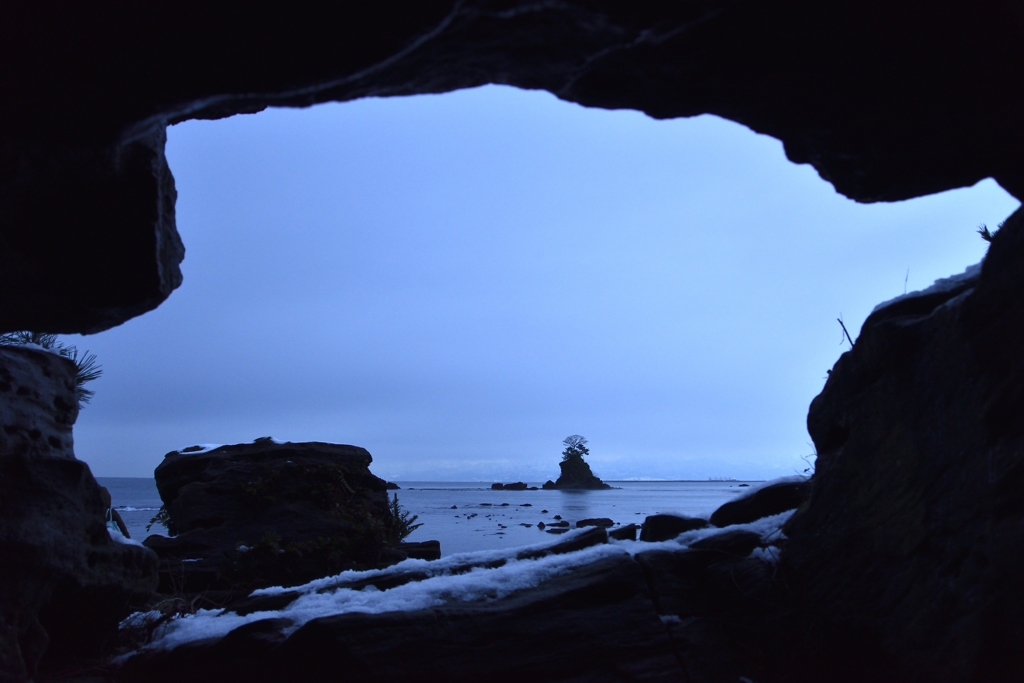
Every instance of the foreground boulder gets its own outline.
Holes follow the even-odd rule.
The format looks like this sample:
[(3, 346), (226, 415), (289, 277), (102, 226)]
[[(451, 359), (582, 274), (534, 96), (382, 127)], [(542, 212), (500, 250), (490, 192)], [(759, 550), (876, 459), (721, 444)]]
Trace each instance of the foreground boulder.
[(428, 560), (435, 560), (441, 558), (441, 553), (440, 542), (436, 540), (430, 540), (419, 542), (404, 542), (399, 544), (398, 549), (408, 558)]
[(797, 508), (806, 501), (810, 493), (810, 480), (801, 477), (794, 480), (780, 481), (766, 485), (748, 494), (723, 504), (713, 512), (709, 520), (712, 525), (719, 527), (753, 522), (759, 519)]
[(141, 546), (114, 542), (106, 529), (103, 496), (87, 465), (74, 457), (71, 428), (78, 414), (74, 364), (52, 353), (25, 348), (0, 346), (0, 681), (25, 681), (35, 676), (40, 666), (44, 670), (60, 669), (66, 662), (102, 655), (117, 637), (118, 623), (131, 611), (130, 605), (156, 588), (157, 556)]
[[(223, 446), (208, 451), (200, 447), (169, 453), (155, 472), (156, 483), (168, 516), (167, 527), (173, 537), (149, 536), (144, 543), (161, 557), (161, 592), (184, 591), (190, 593), (213, 589), (249, 590), (266, 585), (294, 585), (347, 569), (364, 569), (391, 564), (407, 556), (393, 547), (399, 543), (389, 505), (386, 482), (370, 473), (371, 455), (361, 447), (320, 443), (278, 443), (266, 437), (250, 444)], [(435, 551), (417, 548), (415, 554), (433, 556)]]
[(280, 630), (290, 624), (267, 620), (248, 625), (215, 642), (199, 642), (169, 651), (148, 653), (131, 660), (121, 674), (121, 681), (153, 683), (190, 681), (194, 683), (261, 680), (295, 680), (310, 683), (336, 681), (343, 671), (345, 680), (405, 683), (414, 680), (474, 683), (481, 681), (596, 681), (620, 678), (668, 682), (686, 679), (675, 656), (672, 641), (651, 600), (641, 567), (624, 553), (556, 577), (540, 587), (491, 603), (453, 604), (427, 610), (373, 614), (350, 613), (313, 619), (286, 639)]
[(591, 526), (595, 526), (605, 528), (609, 528), (615, 525), (611, 518), (589, 518), (585, 519), (577, 520), (576, 527), (581, 528)]
[[(787, 615), (785, 585), (775, 580), (772, 562), (742, 554), (762, 540), (726, 531), (723, 540), (701, 548), (640, 552), (634, 557), (618, 547), (609, 547), (604, 528), (591, 528), (555, 545), (474, 564), (390, 569), (368, 575), (364, 582), (348, 576), (291, 591), (255, 597), (237, 613), (267, 612), (264, 619), (235, 628), (223, 637), (198, 639), (169, 650), (149, 650), (130, 658), (117, 677), (123, 683), (138, 683), (275, 680), (334, 681), (339, 679), (387, 683), (414, 680), (529, 682), (699, 681), (776, 680), (794, 670), (791, 651), (775, 647), (792, 634)], [(302, 595), (375, 589), (371, 596), (387, 601), (389, 590), (401, 591), (403, 603), (435, 580), (443, 582), (445, 596), (412, 610), (302, 616), (302, 606), (289, 613), (287, 607)], [(502, 572), (523, 587), (494, 599), (486, 576)]]
[(708, 526), (708, 521), (703, 519), (669, 514), (658, 514), (648, 516), (641, 528), (640, 535), (640, 541), (654, 542), (670, 540), (685, 532), (704, 528)]

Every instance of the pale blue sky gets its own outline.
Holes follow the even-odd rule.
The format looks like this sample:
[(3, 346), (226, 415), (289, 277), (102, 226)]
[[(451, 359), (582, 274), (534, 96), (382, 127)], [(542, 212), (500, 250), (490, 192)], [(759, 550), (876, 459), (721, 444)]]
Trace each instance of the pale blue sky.
[(160, 308), (111, 331), (71, 341), (96, 353), (106, 372), (76, 427), (76, 450), (98, 476), (149, 476), (165, 452), (195, 443), (235, 443), (261, 436), (358, 444), (371, 450), (375, 473), (392, 480), (542, 480), (556, 477), (562, 438), (576, 432), (590, 439), (592, 468), (602, 478), (767, 478), (800, 472), (811, 449), (805, 426), (806, 408), (841, 352), (840, 313), (853, 335), (877, 302), (931, 283), (981, 259), (985, 244), (974, 231), (980, 222), (994, 226), (1019, 204), (993, 182), (896, 204), (860, 205), (841, 197), (809, 167), (788, 163), (779, 142), (713, 116), (658, 122), (636, 112), (585, 109), (542, 93), (491, 86), (444, 95), (354, 102), (181, 124), (169, 130), (168, 155), (178, 186), (178, 226), (187, 248), (183, 286)]

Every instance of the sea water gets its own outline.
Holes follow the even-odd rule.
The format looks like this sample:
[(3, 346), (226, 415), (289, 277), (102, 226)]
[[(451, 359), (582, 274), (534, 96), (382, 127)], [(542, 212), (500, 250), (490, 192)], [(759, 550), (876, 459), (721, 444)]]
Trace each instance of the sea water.
[(141, 541), (150, 533), (166, 534), (166, 529), (161, 523), (154, 523), (150, 532), (145, 531), (147, 526), (163, 505), (153, 478), (96, 477), (97, 482), (108, 489), (111, 495), (111, 506), (119, 512), (132, 539)]
[[(552, 538), (545, 533), (552, 522), (568, 521), (572, 529), (580, 519), (609, 518), (618, 526), (642, 522), (648, 515), (664, 513), (707, 517), (719, 506), (745, 491), (752, 482), (728, 481), (608, 481), (613, 489), (580, 491), (566, 490), (508, 491), (491, 489), (490, 484), (450, 482), (396, 482), (403, 488), (390, 494), (398, 496), (400, 505), (424, 525), (408, 536), (407, 541), (440, 540), (443, 555), (474, 550), (508, 548), (537, 543)], [(537, 526), (540, 521), (546, 523), (544, 532)], [(540, 482), (528, 484), (540, 487)]]
[[(628, 481), (608, 482), (613, 489), (588, 491), (539, 490), (515, 491), (492, 490), (489, 483), (473, 482), (398, 482), (400, 490), (390, 492), (389, 496), (397, 495), (401, 507), (421, 525), (405, 540), (410, 541), (439, 540), (443, 556), (468, 551), (509, 548), (537, 543), (553, 538), (537, 527), (543, 521), (547, 527), (559, 517), (574, 527), (579, 520), (590, 518), (609, 518), (618, 526), (642, 522), (647, 515), (666, 513), (706, 517), (719, 506), (747, 490), (753, 482), (731, 481)], [(96, 478), (111, 494), (113, 507), (119, 511), (133, 539), (141, 540), (151, 533), (166, 534), (166, 529), (157, 522), (148, 533), (146, 527), (162, 505), (153, 478)]]

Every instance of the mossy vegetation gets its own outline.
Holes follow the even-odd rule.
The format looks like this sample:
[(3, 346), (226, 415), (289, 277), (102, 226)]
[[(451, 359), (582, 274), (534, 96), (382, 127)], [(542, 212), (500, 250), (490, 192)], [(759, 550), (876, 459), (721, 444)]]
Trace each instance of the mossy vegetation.
[(422, 526), (422, 523), (413, 523), (418, 519), (418, 515), (412, 515), (400, 505), (397, 494), (394, 495), (389, 505), (390, 519), (387, 525), (386, 542), (393, 547), (398, 545), (414, 531), (418, 528)]

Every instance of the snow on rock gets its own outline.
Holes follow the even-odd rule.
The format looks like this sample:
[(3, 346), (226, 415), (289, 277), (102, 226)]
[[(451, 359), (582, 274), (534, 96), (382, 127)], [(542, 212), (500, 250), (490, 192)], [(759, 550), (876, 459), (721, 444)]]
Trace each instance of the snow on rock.
[(143, 544), (137, 540), (131, 539), (125, 536), (118, 530), (108, 526), (107, 529), (111, 539), (119, 543), (143, 547)]
[[(287, 635), (314, 618), (352, 612), (376, 614), (386, 612), (420, 610), (458, 602), (492, 602), (516, 592), (532, 588), (555, 576), (606, 557), (626, 554), (621, 546), (604, 544), (570, 554), (550, 556), (535, 560), (517, 560), (507, 551), (458, 554), (441, 561), (408, 560), (385, 570), (373, 572), (345, 572), (337, 576), (312, 582), (296, 589), (303, 594), (286, 607), (275, 612), (261, 611), (242, 616), (222, 610), (203, 610), (171, 621), (159, 629), (149, 647), (170, 649), (191, 641), (222, 636), (244, 624), (272, 617), (290, 619), (294, 624), (285, 631)], [(358, 590), (343, 588), (329, 589), (329, 585), (345, 579), (381, 574), (399, 569), (421, 568), (434, 574), (423, 580), (381, 591), (371, 586)], [(464, 566), (467, 559), (486, 562), (490, 559), (507, 559), (505, 565), (493, 568), (477, 567), (463, 574), (453, 575), (443, 571), (454, 566), (459, 558)], [(265, 595), (286, 590), (271, 588), (254, 592)], [(445, 563), (445, 567), (435, 567), (439, 563)]]
[(963, 273), (958, 274), (936, 280), (932, 285), (922, 290), (907, 293), (876, 305), (872, 311), (874, 313), (895, 303), (912, 298), (951, 291), (966, 285), (980, 276), (983, 260), (978, 263), (967, 267)]
[[(652, 550), (678, 550), (686, 548), (703, 539), (724, 533), (724, 529), (713, 526), (709, 526), (704, 528), (682, 533), (676, 538), (671, 540), (655, 542), (648, 542), (610, 541), (615, 545), (624, 549), (632, 555)], [(759, 534), (765, 544), (773, 544), (786, 538), (782, 530), (783, 526), (795, 512), (795, 510), (788, 511), (760, 519), (750, 523), (732, 525), (725, 528), (730, 531), (749, 531)]]
[[(273, 587), (253, 591), (252, 597), (296, 592), (300, 595), (283, 609), (241, 615), (223, 610), (203, 610), (173, 620), (157, 628), (149, 648), (171, 649), (188, 642), (223, 636), (242, 625), (269, 618), (285, 618), (293, 622), (284, 632), (290, 634), (311, 620), (325, 616), (356, 612), (372, 614), (428, 609), (454, 603), (493, 602), (517, 592), (532, 589), (557, 576), (612, 556), (634, 556), (639, 552), (661, 549), (678, 551), (703, 538), (722, 533), (721, 529), (709, 528), (685, 533), (675, 540), (653, 543), (614, 540), (570, 553), (526, 559), (531, 551), (542, 550), (589, 531), (582, 530), (571, 532), (558, 540), (519, 548), (460, 553), (435, 561), (409, 559), (385, 569), (366, 571), (348, 571), (291, 588)], [(794, 512), (789, 511), (747, 524), (735, 525), (729, 529), (754, 531), (768, 544), (784, 538), (781, 528)], [(412, 570), (426, 577), (385, 590), (369, 586), (361, 589), (345, 588), (344, 584), (405, 574)], [(763, 559), (774, 561), (774, 554)], [(466, 572), (466, 565), (476, 565)]]
[(179, 449), (172, 452), (187, 455), (195, 455), (207, 453), (224, 445), (222, 444), (198, 444)]

